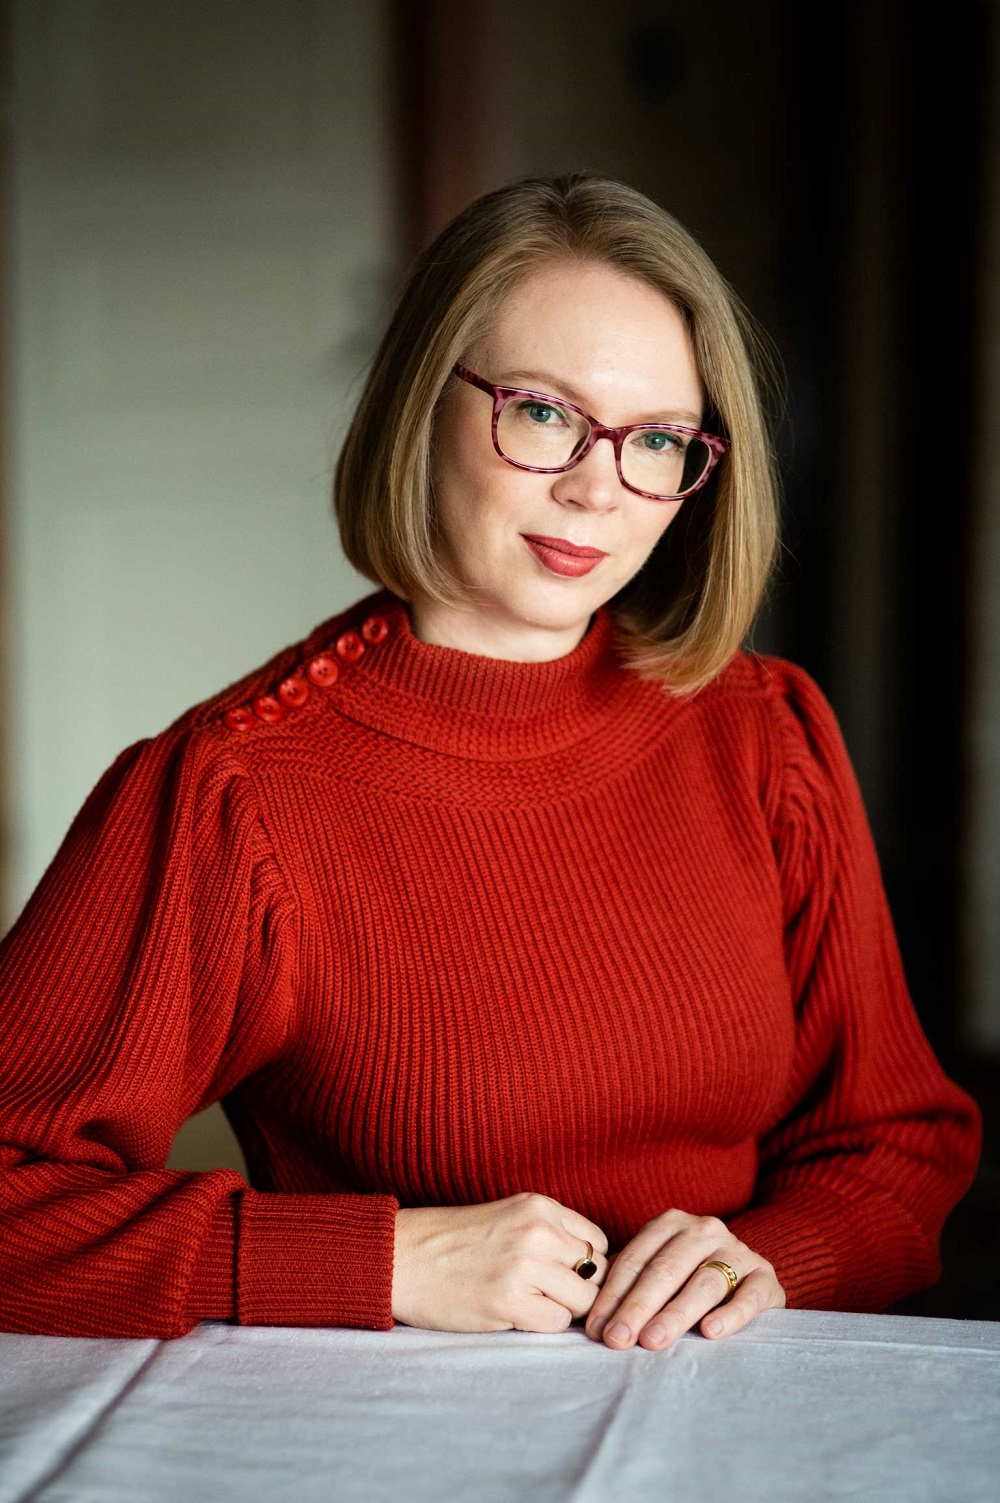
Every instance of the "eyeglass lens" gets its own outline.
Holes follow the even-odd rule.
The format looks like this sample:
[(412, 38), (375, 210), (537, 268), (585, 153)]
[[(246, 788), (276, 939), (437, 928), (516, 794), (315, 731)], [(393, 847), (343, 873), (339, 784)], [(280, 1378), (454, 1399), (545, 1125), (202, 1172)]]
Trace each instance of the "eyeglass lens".
[[(497, 441), (504, 455), (516, 463), (547, 469), (566, 465), (585, 443), (589, 429), (582, 415), (556, 404), (528, 398), (513, 398), (504, 405), (497, 426)], [(628, 435), (621, 449), (621, 468), (624, 479), (634, 487), (668, 499), (698, 484), (709, 467), (712, 455), (706, 442), (668, 429), (647, 428)]]

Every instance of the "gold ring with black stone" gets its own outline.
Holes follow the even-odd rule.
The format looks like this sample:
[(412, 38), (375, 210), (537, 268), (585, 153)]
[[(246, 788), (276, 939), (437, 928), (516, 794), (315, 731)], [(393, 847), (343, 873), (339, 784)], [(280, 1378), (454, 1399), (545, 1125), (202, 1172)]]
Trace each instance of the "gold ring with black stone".
[(574, 1270), (584, 1279), (589, 1279), (597, 1272), (597, 1266), (593, 1259), (594, 1248), (592, 1243), (586, 1240), (587, 1254), (574, 1265)]

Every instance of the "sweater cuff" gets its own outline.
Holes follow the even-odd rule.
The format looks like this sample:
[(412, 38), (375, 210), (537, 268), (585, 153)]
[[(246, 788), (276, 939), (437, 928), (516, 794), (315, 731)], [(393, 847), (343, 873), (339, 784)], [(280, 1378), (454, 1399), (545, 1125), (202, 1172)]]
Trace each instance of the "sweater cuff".
[(189, 1324), (203, 1320), (234, 1321), (236, 1305), (235, 1270), (236, 1195), (229, 1195), (216, 1205), (208, 1236), (202, 1247), (188, 1294), (187, 1317)]
[(396, 1196), (379, 1193), (313, 1194), (273, 1193), (246, 1189), (239, 1198), (236, 1262), (236, 1319), (238, 1324), (302, 1327), (356, 1327), (383, 1330), (393, 1329), (392, 1298), (396, 1213), (400, 1205)]
[(922, 1228), (888, 1194), (877, 1195), (870, 1183), (858, 1197), (827, 1187), (795, 1190), (779, 1198), (722, 1218), (732, 1233), (772, 1265), (785, 1293), (787, 1307), (879, 1313), (909, 1294), (932, 1285), (941, 1276), (940, 1260)]

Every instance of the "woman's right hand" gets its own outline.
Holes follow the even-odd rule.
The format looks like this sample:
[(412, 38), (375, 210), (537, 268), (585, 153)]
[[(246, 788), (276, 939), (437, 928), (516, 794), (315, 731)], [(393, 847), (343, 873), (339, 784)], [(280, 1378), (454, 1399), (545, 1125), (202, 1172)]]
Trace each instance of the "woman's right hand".
[[(585, 1216), (544, 1195), (525, 1191), (498, 1201), (470, 1205), (398, 1209), (396, 1219), (392, 1312), (395, 1321), (427, 1329), (474, 1332), (505, 1329), (557, 1333), (588, 1314), (608, 1271), (608, 1242), (603, 1230)], [(597, 1272), (585, 1281), (573, 1268), (586, 1254), (586, 1241), (592, 1242)]]

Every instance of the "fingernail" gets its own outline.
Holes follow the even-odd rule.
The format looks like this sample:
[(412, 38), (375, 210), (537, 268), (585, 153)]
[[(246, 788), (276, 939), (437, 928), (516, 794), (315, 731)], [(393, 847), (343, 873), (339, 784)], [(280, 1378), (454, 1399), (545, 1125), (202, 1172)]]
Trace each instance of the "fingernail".
[(648, 1333), (649, 1338), (656, 1342), (662, 1341), (666, 1337), (666, 1332), (662, 1326), (657, 1324), (649, 1328)]
[(597, 1316), (588, 1326), (588, 1332), (594, 1336), (600, 1336), (607, 1322), (608, 1317), (602, 1316)]
[(714, 1335), (719, 1334), (723, 1329), (724, 1322), (720, 1319), (714, 1319), (708, 1322), (706, 1329)]
[(629, 1328), (623, 1322), (617, 1322), (608, 1333), (610, 1338), (618, 1342), (625, 1342), (629, 1340), (630, 1336)]

